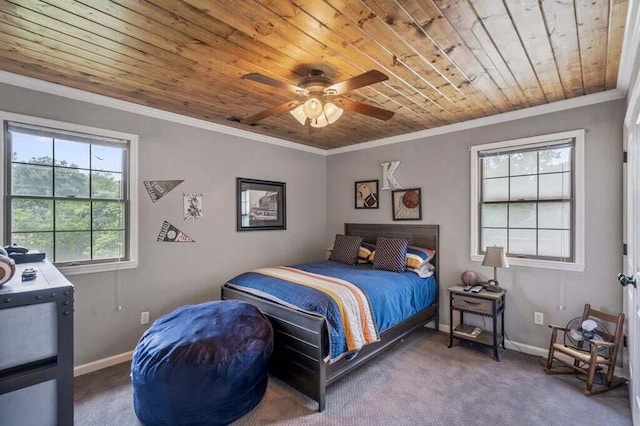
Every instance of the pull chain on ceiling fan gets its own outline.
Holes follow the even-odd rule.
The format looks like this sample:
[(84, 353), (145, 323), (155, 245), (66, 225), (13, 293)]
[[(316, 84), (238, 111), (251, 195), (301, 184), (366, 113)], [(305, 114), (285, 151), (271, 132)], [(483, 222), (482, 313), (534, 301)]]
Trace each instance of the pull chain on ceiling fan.
[(388, 120), (395, 114), (391, 111), (351, 100), (341, 96), (351, 91), (389, 79), (386, 75), (376, 70), (372, 70), (335, 84), (325, 76), (324, 71), (312, 69), (307, 76), (300, 80), (296, 86), (276, 80), (258, 73), (244, 74), (242, 78), (273, 87), (279, 91), (297, 95), (300, 98), (265, 110), (241, 120), (242, 124), (254, 124), (262, 119), (288, 111), (303, 125), (315, 128), (321, 128), (333, 123), (341, 117), (345, 109), (349, 111), (358, 113), (382, 120)]

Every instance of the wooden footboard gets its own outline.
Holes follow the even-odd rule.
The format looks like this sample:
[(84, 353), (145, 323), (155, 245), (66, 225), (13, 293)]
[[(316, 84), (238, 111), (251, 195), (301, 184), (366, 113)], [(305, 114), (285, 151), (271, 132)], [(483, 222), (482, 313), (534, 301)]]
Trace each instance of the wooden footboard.
[(324, 318), (300, 312), (238, 290), (222, 286), (222, 299), (236, 299), (245, 301), (253, 304), (269, 318), (273, 327), (274, 335), (274, 352), (271, 359), (270, 372), (290, 385), (319, 403), (319, 412), (325, 409), (326, 384), (326, 370), (327, 364), (324, 359), (329, 350), (324, 346), (327, 339), (327, 331)]
[(344, 358), (332, 364), (324, 361), (330, 348), (326, 347), (327, 337), (327, 328), (323, 318), (295, 310), (235, 289), (223, 286), (222, 291), (222, 299), (236, 299), (245, 301), (253, 304), (268, 317), (272, 324), (274, 332), (274, 351), (270, 366), (270, 372), (296, 389), (318, 402), (320, 411), (324, 411), (326, 404), (326, 387), (351, 371), (368, 361), (415, 329), (433, 321), (438, 325), (438, 308), (437, 303), (411, 317), (380, 334), (380, 341), (367, 345), (361, 349), (357, 356), (351, 360)]
[(438, 309), (439, 291), (438, 283), (439, 261), (439, 225), (357, 224), (345, 224), (345, 234), (361, 236), (365, 242), (375, 244), (377, 236), (383, 236), (409, 239), (410, 244), (435, 249), (436, 257), (430, 261), (435, 265), (436, 291), (436, 298), (433, 305), (380, 334), (380, 341), (363, 347), (353, 360), (342, 359), (332, 364), (324, 361), (329, 352), (326, 326), (324, 318), (295, 310), (235, 289), (223, 286), (221, 299), (237, 299), (246, 301), (255, 305), (270, 319), (274, 332), (274, 353), (271, 360), (270, 372), (296, 389), (318, 402), (320, 411), (324, 410), (326, 402), (326, 387), (386, 349), (412, 331), (430, 322), (435, 320), (435, 330), (439, 329), (439, 313)]

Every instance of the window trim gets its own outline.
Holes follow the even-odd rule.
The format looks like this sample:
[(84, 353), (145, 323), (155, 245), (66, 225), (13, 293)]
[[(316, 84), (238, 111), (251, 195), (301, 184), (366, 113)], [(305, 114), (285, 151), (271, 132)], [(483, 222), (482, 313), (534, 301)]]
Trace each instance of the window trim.
[[(57, 268), (66, 276), (72, 275), (112, 271), (137, 268), (138, 264), (138, 145), (140, 137), (137, 135), (54, 120), (0, 111), (0, 128), (4, 129), (6, 122), (12, 121), (37, 126), (46, 127), (63, 131), (83, 133), (100, 137), (125, 140), (129, 141), (129, 176), (127, 189), (129, 197), (129, 227), (128, 231), (129, 251), (129, 260), (123, 261), (99, 262), (79, 265), (61, 266)], [(6, 162), (5, 143), (5, 136), (4, 131), (0, 129), (0, 148), (2, 155), (2, 161), (0, 161), (0, 190), (2, 198), (2, 207), (0, 211), (0, 234), (4, 240), (5, 232), (5, 210), (7, 206), (7, 195), (5, 185)]]
[(470, 256), (472, 261), (482, 261), (484, 257), (479, 251), (479, 230), (480, 226), (479, 203), (480, 188), (479, 175), (479, 152), (496, 149), (522, 147), (528, 145), (542, 144), (569, 138), (575, 139), (574, 156), (574, 188), (575, 228), (573, 232), (574, 236), (574, 261), (565, 261), (512, 257), (508, 258), (510, 266), (520, 266), (582, 272), (585, 268), (585, 132), (584, 128), (569, 131), (471, 146), (470, 150), (470, 201), (471, 205), (470, 212)]

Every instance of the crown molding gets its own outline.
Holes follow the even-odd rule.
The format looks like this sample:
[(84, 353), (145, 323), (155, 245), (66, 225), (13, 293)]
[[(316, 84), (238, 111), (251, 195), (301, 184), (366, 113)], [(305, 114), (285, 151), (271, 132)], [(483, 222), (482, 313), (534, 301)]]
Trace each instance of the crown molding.
[(640, 1), (636, 0), (630, 0), (628, 8), (628, 12), (626, 21), (621, 55), (617, 79), (617, 89), (626, 95), (633, 78), (633, 71), (635, 63), (638, 58), (638, 47), (640, 44)]
[(405, 142), (412, 141), (449, 133), (471, 129), (521, 119), (586, 106), (625, 98), (625, 94), (617, 89), (605, 91), (541, 105), (494, 115), (448, 125), (381, 139), (333, 149), (326, 151), (326, 155), (333, 155)]
[(0, 71), (0, 83), (11, 85), (93, 104), (189, 126), (239, 137), (323, 156), (333, 155), (415, 140), (530, 117), (624, 98), (626, 92), (617, 89), (596, 93), (555, 102), (467, 121), (420, 131), (328, 150), (324, 150), (293, 142), (203, 120), (97, 94), (4, 71)]
[(321, 149), (289, 141), (207, 121), (146, 106), (89, 92), (4, 71), (0, 71), (0, 83), (11, 85), (97, 105), (185, 125), (265, 143), (325, 156), (327, 151)]

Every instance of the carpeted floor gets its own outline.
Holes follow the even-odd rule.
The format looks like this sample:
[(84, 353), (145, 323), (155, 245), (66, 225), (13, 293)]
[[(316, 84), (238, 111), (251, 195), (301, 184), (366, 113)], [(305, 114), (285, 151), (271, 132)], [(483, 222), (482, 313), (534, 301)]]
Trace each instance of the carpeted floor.
[[(316, 412), (317, 404), (275, 378), (271, 378), (265, 397), (255, 409), (234, 424), (241, 425), (275, 424), (396, 425), (606, 425), (632, 425), (627, 386), (590, 398), (583, 395), (584, 383), (573, 375), (545, 376), (539, 359), (508, 350), (501, 350), (501, 362), (492, 361), (490, 349), (458, 343), (451, 349), (447, 348), (448, 335), (421, 328), (377, 358), (328, 388), (327, 410), (321, 413)], [(75, 425), (139, 425), (133, 410), (128, 363), (76, 378), (75, 385)]]

